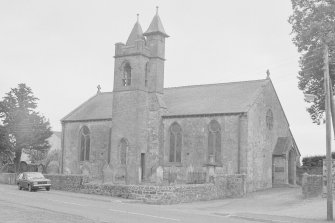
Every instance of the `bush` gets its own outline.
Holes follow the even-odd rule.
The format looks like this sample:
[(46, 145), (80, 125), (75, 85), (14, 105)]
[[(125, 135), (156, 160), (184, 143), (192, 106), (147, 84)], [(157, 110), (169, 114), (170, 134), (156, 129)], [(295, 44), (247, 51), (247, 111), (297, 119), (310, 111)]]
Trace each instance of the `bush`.
[[(302, 166), (303, 172), (307, 172), (309, 174), (322, 174), (323, 164), (323, 160), (327, 157), (319, 155), (317, 156), (304, 157), (302, 160)], [(332, 152), (332, 159), (335, 159), (335, 152)]]

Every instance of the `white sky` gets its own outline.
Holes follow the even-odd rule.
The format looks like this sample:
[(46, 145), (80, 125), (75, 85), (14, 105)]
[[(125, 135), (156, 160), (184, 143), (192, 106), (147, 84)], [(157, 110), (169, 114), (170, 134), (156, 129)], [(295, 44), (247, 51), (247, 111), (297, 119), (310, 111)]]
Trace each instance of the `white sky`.
[(114, 47), (115, 42), (125, 42), (136, 20), (136, 13), (140, 13), (140, 22), (144, 31), (147, 29), (155, 13), (155, 6), (159, 6), (159, 13), (165, 29), (170, 36), (166, 42), (165, 87), (260, 79), (265, 78), (267, 68), (271, 73), (271, 77), (288, 119), (302, 156), (318, 154), (325, 154), (325, 126), (313, 124), (307, 112), (301, 91), (297, 89), (298, 55), (296, 48), (291, 41), (291, 27), (287, 21), (291, 11), (291, 0), (243, 0), (239, 1), (217, 0), (202, 1), (198, 0), (147, 0), (143, 1), (133, 0), (59, 0), (55, 1), (45, 0), (0, 0), (0, 98), (20, 83), (26, 83), (40, 100), (38, 110), (49, 119), (54, 130), (61, 131), (60, 119), (97, 92), (96, 86), (100, 84), (103, 91), (113, 91)]

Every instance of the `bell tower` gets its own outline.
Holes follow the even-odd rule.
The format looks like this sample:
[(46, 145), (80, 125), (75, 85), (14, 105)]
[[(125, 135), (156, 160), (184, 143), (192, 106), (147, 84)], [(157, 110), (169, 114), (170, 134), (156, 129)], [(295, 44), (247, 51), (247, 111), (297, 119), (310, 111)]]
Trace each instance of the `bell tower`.
[(115, 181), (124, 179), (127, 184), (135, 184), (145, 179), (146, 172), (143, 168), (149, 168), (146, 161), (151, 159), (148, 154), (153, 152), (148, 152), (151, 142), (149, 133), (153, 127), (158, 130), (160, 120), (151, 121), (152, 111), (153, 107), (156, 107), (157, 101), (162, 98), (164, 84), (165, 38), (169, 36), (165, 32), (157, 12), (152, 21), (147, 31), (143, 34), (138, 15), (137, 20), (125, 44), (123, 43), (115, 43), (114, 81), (112, 115), (111, 146), (111, 165), (115, 173)]
[(145, 68), (146, 64), (149, 60), (150, 56), (150, 51), (148, 47), (146, 47), (146, 42), (141, 26), (139, 22), (139, 16), (137, 13), (137, 20), (127, 40), (126, 44), (120, 43), (115, 43), (115, 53), (114, 76), (114, 92), (136, 90), (145, 90)]
[(158, 7), (156, 7), (156, 14), (152, 20), (151, 24), (147, 30), (143, 35), (147, 38), (147, 47), (149, 47), (151, 53), (150, 60), (150, 75), (152, 83), (149, 87), (149, 91), (152, 92), (163, 93), (164, 85), (164, 73), (165, 51), (165, 38), (170, 37), (166, 33), (163, 26), (160, 18), (158, 14)]

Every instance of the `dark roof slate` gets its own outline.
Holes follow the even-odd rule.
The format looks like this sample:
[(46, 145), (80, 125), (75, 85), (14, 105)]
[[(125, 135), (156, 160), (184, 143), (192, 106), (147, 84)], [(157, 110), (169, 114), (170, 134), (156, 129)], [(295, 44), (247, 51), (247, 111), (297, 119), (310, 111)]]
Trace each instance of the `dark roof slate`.
[(263, 86), (270, 81), (262, 79), (262, 80), (236, 82), (217, 84), (200, 85), (181, 87), (168, 88), (164, 89), (164, 102), (166, 103), (168, 110), (167, 116), (184, 115), (209, 114), (222, 113), (234, 113), (247, 112), (262, 89)]
[(136, 22), (127, 40), (126, 45), (135, 45), (135, 41), (141, 39), (145, 41), (145, 38), (144, 38), (142, 29), (140, 24), (138, 23), (140, 22)]
[(69, 114), (62, 119), (61, 121), (77, 121), (92, 120), (111, 119), (112, 117), (113, 92), (103, 92), (105, 93), (101, 93), (97, 94), (89, 99), (74, 110)]
[(159, 33), (166, 37), (169, 37), (166, 33), (163, 26), (160, 18), (157, 12), (155, 16), (154, 16), (152, 21), (149, 27), (145, 33), (144, 32), (144, 36), (148, 36), (147, 35)]
[[(195, 115), (208, 114), (238, 113), (247, 112), (254, 102), (266, 84), (271, 82), (266, 79), (259, 80), (216, 84), (200, 85), (166, 88), (164, 89), (163, 100), (167, 108), (168, 112), (165, 116)], [(84, 103), (68, 115), (61, 120), (63, 121), (79, 121), (88, 120), (111, 119), (112, 115), (113, 93), (111, 92), (97, 94), (93, 97)]]
[(292, 142), (290, 138), (291, 137), (278, 137), (277, 141), (273, 154), (274, 155), (280, 156), (285, 155), (290, 148), (292, 144)]

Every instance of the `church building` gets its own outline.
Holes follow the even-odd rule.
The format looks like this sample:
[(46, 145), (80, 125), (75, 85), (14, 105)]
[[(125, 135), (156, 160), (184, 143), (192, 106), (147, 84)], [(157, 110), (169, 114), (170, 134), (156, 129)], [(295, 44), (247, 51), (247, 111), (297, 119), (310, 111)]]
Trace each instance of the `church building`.
[(290, 129), (289, 124), (277, 95), (270, 77), (260, 80), (164, 88), (165, 42), (169, 36), (165, 31), (157, 11), (149, 27), (144, 34), (138, 20), (135, 24), (126, 43), (115, 43), (114, 87), (112, 92), (98, 92), (62, 119), (62, 154), (61, 171), (65, 174), (87, 174), (92, 179), (106, 179), (107, 171), (114, 184), (133, 184), (196, 183), (210, 182), (214, 174), (246, 174), (247, 192), (268, 188), (280, 184), (296, 184), (296, 166), (299, 161), (300, 154)]

